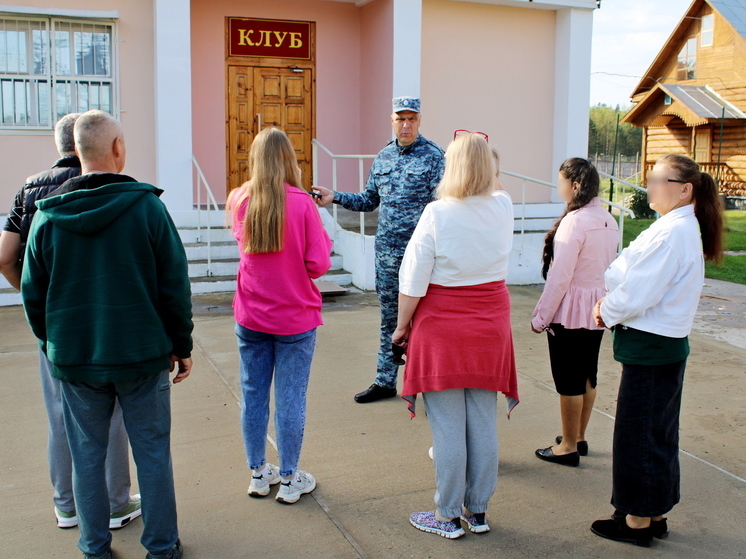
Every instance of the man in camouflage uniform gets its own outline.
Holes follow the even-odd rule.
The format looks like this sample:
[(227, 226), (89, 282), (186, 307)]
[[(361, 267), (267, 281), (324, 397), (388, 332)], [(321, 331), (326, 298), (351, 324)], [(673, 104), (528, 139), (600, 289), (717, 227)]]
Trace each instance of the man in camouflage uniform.
[(349, 210), (369, 212), (380, 206), (375, 246), (376, 287), (381, 309), (380, 344), (377, 363), (377, 376), (370, 388), (356, 395), (355, 400), (359, 403), (366, 403), (396, 396), (397, 367), (391, 349), (391, 337), (396, 327), (398, 310), (398, 273), (407, 244), (425, 207), (432, 199), (434, 191), (442, 177), (444, 166), (443, 149), (419, 134), (421, 118), (419, 98), (399, 97), (393, 100), (392, 127), (396, 138), (384, 147), (374, 160), (364, 192), (359, 193), (337, 192), (321, 187), (313, 187), (321, 195), (320, 206), (333, 202)]

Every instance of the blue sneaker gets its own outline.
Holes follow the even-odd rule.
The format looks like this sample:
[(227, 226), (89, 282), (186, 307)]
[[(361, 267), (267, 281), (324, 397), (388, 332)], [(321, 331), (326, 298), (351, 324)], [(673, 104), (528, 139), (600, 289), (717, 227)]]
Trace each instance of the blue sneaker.
[(422, 531), (436, 534), (449, 539), (457, 539), (465, 534), (458, 518), (443, 522), (436, 519), (435, 511), (428, 511), (426, 512), (417, 512), (410, 515), (410, 523), (416, 528)]

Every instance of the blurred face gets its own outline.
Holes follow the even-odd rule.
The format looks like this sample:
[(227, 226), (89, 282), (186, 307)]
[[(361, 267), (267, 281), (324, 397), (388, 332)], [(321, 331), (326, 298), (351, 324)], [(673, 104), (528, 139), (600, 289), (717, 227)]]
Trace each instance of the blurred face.
[(576, 182), (572, 182), (561, 171), (558, 175), (558, 194), (561, 199), (566, 203), (568, 203), (572, 200), (575, 193), (580, 187), (580, 183)]
[(685, 183), (677, 177), (675, 170), (663, 163), (657, 163), (647, 177), (648, 202), (651, 208), (662, 215), (664, 215), (675, 209), (692, 203), (693, 187), (692, 183)]
[(392, 115), (392, 128), (399, 144), (403, 146), (411, 145), (415, 141), (419, 134), (420, 118), (420, 113), (409, 111), (401, 111)]

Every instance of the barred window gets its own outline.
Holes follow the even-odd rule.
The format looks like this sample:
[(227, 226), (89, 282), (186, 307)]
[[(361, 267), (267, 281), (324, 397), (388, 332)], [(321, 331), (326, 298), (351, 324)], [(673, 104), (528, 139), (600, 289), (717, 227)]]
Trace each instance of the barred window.
[(0, 129), (51, 129), (58, 119), (68, 113), (98, 109), (114, 114), (115, 104), (113, 25), (108, 23), (50, 18), (16, 18), (0, 17)]

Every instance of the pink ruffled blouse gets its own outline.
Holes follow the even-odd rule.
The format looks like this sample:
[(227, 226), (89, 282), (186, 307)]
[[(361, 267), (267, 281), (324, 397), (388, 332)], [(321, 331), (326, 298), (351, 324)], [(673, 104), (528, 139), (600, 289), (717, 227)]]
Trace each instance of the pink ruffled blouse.
[(601, 204), (598, 196), (585, 206), (567, 214), (560, 224), (554, 239), (554, 259), (549, 271), (543, 293), (534, 310), (532, 324), (535, 329), (543, 330), (553, 323), (558, 323), (569, 329), (583, 329), (599, 330), (592, 316), (592, 311), (596, 303), (605, 296), (604, 272), (615, 258), (619, 239), (619, 233), (616, 220)]

